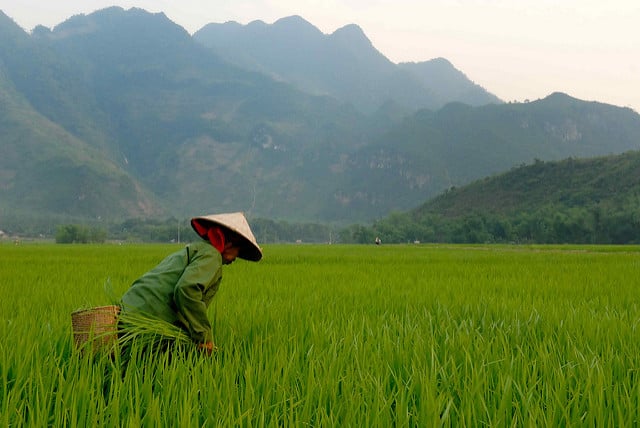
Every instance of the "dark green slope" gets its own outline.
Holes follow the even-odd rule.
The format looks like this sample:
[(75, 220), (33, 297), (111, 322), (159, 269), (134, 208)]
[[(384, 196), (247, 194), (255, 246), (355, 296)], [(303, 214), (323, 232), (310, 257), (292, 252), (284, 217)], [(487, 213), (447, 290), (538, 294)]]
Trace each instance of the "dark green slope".
[(531, 165), (515, 168), (508, 172), (480, 180), (459, 188), (452, 189), (427, 202), (414, 212), (417, 217), (422, 213), (435, 213), (448, 217), (459, 217), (475, 212), (481, 212), (508, 216), (518, 212), (534, 212), (546, 207), (566, 208), (579, 207), (621, 207), (634, 201), (640, 202), (640, 152), (635, 151), (622, 154), (595, 158), (572, 159), (550, 162), (538, 161)]

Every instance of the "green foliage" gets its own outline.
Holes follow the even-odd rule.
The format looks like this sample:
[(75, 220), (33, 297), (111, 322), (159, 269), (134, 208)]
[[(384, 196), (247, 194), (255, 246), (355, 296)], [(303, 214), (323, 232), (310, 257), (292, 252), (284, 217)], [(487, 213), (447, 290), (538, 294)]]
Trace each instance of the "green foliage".
[(73, 348), (70, 314), (74, 309), (108, 304), (102, 285), (108, 276), (116, 294), (124, 293), (130, 282), (175, 249), (176, 245), (68, 246), (42, 245), (0, 245), (0, 283), (5, 285), (0, 303), (0, 425), (5, 426), (521, 426), (633, 426), (640, 416), (640, 384), (635, 373), (640, 364), (640, 344), (637, 266), (639, 247), (577, 246), (471, 246), (467, 245), (267, 246), (261, 263), (240, 263), (226, 267), (225, 279), (209, 311), (219, 351), (210, 358), (185, 345), (170, 353), (153, 354), (133, 345), (127, 365), (118, 355), (81, 355)]
[[(166, 219), (144, 218), (132, 218), (119, 222), (110, 222), (99, 220), (82, 224), (75, 223), (79, 218), (63, 216), (43, 218), (32, 212), (26, 212), (16, 216), (10, 215), (0, 216), (1, 230), (10, 235), (25, 237), (36, 237), (40, 239), (54, 239), (59, 243), (84, 242), (104, 242), (105, 240), (127, 242), (151, 242), (155, 243), (188, 242), (200, 239), (190, 226), (189, 219), (178, 219), (171, 217)], [(340, 226), (317, 223), (304, 223), (277, 221), (261, 218), (252, 218), (250, 222), (254, 234), (260, 243), (330, 243), (343, 242), (347, 235)], [(348, 238), (347, 242), (354, 242)]]
[(295, 242), (314, 243), (330, 243), (338, 241), (338, 234), (335, 228), (329, 225), (314, 223), (294, 223), (283, 221), (275, 221), (267, 219), (256, 219), (251, 221), (251, 226), (254, 233), (259, 242), (268, 243), (291, 243)]
[(362, 244), (367, 243), (371, 243), (375, 242), (375, 232), (370, 228), (360, 225), (352, 225), (340, 231), (340, 241), (344, 243), (357, 243)]
[[(172, 218), (164, 220), (144, 219), (136, 218), (115, 224), (110, 227), (110, 238), (118, 240), (149, 242), (175, 242), (179, 241), (186, 242), (196, 239), (200, 239), (193, 231), (188, 220), (179, 220)], [(316, 223), (292, 223), (259, 218), (250, 220), (253, 233), (260, 243), (293, 243), (297, 242), (310, 243), (325, 243), (338, 241), (338, 231), (332, 226)]]
[[(476, 211), (452, 218), (436, 214), (430, 214), (415, 218), (410, 214), (398, 214), (375, 222), (363, 235), (367, 237), (374, 235), (380, 236), (383, 242), (396, 243), (419, 241), (423, 242), (456, 243), (537, 243), (542, 244), (563, 243), (586, 244), (640, 244), (640, 223), (635, 205), (608, 211), (599, 206), (595, 209), (556, 206), (548, 205), (534, 211), (519, 211), (506, 215)], [(369, 238), (359, 239), (353, 237), (345, 242), (365, 243), (371, 242)]]
[(165, 343), (169, 343), (185, 346), (192, 345), (191, 339), (185, 331), (178, 327), (162, 319), (152, 318), (139, 313), (123, 310), (118, 314), (118, 324), (117, 331), (118, 335), (117, 344), (120, 348), (125, 348), (131, 351), (131, 348), (139, 348), (140, 350), (157, 349)]
[(66, 224), (58, 226), (55, 236), (55, 242), (59, 244), (65, 244), (78, 243), (82, 244), (95, 243), (104, 243), (106, 239), (107, 233), (104, 229), (75, 224)]
[(163, 220), (155, 219), (132, 218), (119, 223), (112, 224), (109, 229), (109, 237), (115, 240), (135, 242), (160, 242), (164, 243), (173, 242), (187, 242), (194, 239), (199, 239), (189, 224), (188, 220), (180, 220), (173, 218)]

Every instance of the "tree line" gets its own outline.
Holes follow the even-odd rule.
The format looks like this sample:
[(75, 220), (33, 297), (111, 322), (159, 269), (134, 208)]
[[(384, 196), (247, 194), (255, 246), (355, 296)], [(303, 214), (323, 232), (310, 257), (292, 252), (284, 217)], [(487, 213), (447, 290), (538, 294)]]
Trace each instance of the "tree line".
[(629, 206), (624, 210), (608, 210), (602, 207), (559, 207), (547, 206), (533, 212), (522, 211), (508, 216), (483, 212), (473, 212), (454, 218), (449, 218), (433, 213), (417, 217), (409, 213), (395, 213), (384, 219), (377, 221), (371, 227), (352, 226), (342, 233), (343, 242), (364, 243), (372, 243), (377, 236), (385, 243), (427, 242), (440, 243), (521, 243), (554, 244), (572, 243), (577, 244), (640, 244), (640, 212), (634, 207)]
[[(180, 242), (188, 242), (199, 239), (191, 227), (189, 221), (171, 218), (166, 220), (150, 219), (129, 219), (125, 221), (108, 225), (90, 225), (74, 223), (65, 223), (56, 226), (55, 239), (56, 243), (101, 243), (107, 240), (137, 242), (153, 242), (157, 243)], [(340, 240), (340, 230), (334, 226), (317, 223), (293, 223), (259, 218), (251, 220), (251, 227), (258, 241), (262, 243), (334, 243)]]
[[(251, 227), (258, 241), (265, 244), (278, 243), (344, 243), (373, 244), (377, 236), (384, 243), (405, 243), (418, 241), (424, 243), (520, 243), (553, 244), (571, 243), (578, 244), (640, 244), (640, 212), (632, 203), (622, 207), (608, 207), (596, 205), (587, 207), (545, 206), (533, 211), (521, 211), (514, 214), (498, 214), (481, 211), (473, 211), (453, 218), (437, 213), (396, 212), (369, 225), (359, 224), (341, 226), (316, 223), (295, 223), (258, 218), (251, 220)], [(55, 227), (54, 238), (57, 243), (101, 243), (109, 240), (135, 242), (189, 242), (198, 239), (187, 220), (171, 218), (166, 220), (143, 219), (133, 219), (107, 225), (103, 224), (61, 223)], [(35, 234), (18, 233), (23, 236), (39, 236)]]

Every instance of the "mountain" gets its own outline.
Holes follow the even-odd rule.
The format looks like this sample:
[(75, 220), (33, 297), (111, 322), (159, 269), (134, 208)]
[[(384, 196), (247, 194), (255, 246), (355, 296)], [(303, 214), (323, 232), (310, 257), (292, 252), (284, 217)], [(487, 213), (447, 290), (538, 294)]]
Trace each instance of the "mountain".
[(472, 81), (463, 73), (455, 68), (449, 61), (444, 58), (436, 58), (428, 61), (418, 62), (407, 62), (398, 64), (399, 68), (407, 71), (420, 81), (422, 85), (430, 90), (433, 95), (447, 102), (458, 102), (474, 106), (479, 106), (489, 104), (502, 104), (500, 99)]
[(353, 105), (365, 113), (371, 113), (387, 102), (392, 100), (409, 109), (429, 108), (436, 109), (451, 101), (459, 101), (474, 105), (501, 103), (499, 99), (469, 80), (445, 60), (430, 61), (413, 66), (409, 64), (396, 65), (380, 53), (357, 25), (351, 24), (341, 28), (329, 35), (324, 34), (311, 24), (299, 16), (291, 16), (277, 21), (270, 25), (258, 20), (244, 26), (234, 22), (208, 24), (192, 35), (195, 40), (212, 49), (222, 57), (245, 68), (256, 70), (295, 85), (303, 91), (315, 94), (326, 94)]
[[(19, 38), (32, 49), (17, 49), (8, 38), (0, 41), (9, 80), (34, 110), (101, 156), (133, 177), (141, 188), (149, 188), (166, 209), (153, 210), (156, 215), (167, 213), (186, 215), (196, 212), (240, 210), (272, 217), (285, 216), (292, 219), (314, 218), (324, 200), (317, 196), (329, 193), (334, 181), (326, 173), (325, 167), (342, 153), (363, 144), (364, 117), (353, 109), (327, 97), (312, 96), (258, 73), (245, 71), (224, 61), (191, 39), (188, 33), (161, 14), (151, 14), (138, 9), (109, 8), (92, 14), (75, 16), (50, 31), (41, 28), (30, 36), (19, 30)], [(39, 175), (58, 175), (58, 171), (45, 169), (40, 171), (24, 170), (25, 182)], [(2, 183), (14, 200), (19, 200), (18, 187), (10, 183)], [(141, 214), (136, 211), (123, 212), (113, 209), (109, 218)], [(68, 190), (56, 187), (48, 190), (52, 198)], [(55, 206), (56, 213), (65, 214), (65, 210)], [(70, 180), (65, 180), (70, 188), (75, 184)]]
[[(344, 202), (343, 209), (358, 217), (372, 219), (393, 207), (397, 210), (408, 210), (450, 188), (466, 184), (474, 180), (508, 170), (514, 166), (539, 160), (557, 160), (569, 157), (590, 157), (640, 149), (640, 116), (632, 110), (594, 102), (585, 102), (560, 93), (555, 93), (544, 99), (529, 103), (493, 105), (474, 107), (458, 103), (452, 103), (437, 111), (423, 110), (414, 114), (353, 153), (345, 161), (345, 176), (337, 193)], [(347, 215), (338, 205), (332, 206), (337, 216)]]
[[(66, 130), (62, 126), (36, 110), (21, 90), (21, 83), (30, 88), (34, 100), (38, 97), (47, 98), (52, 95), (52, 88), (56, 83), (49, 78), (59, 64), (47, 51), (35, 44), (11, 19), (0, 13), (0, 36), (3, 41), (0, 47), (0, 137), (2, 152), (0, 159), (0, 208), (5, 215), (9, 213), (23, 217), (37, 212), (44, 216), (53, 214), (89, 218), (96, 218), (114, 211), (131, 215), (147, 215), (161, 210), (151, 193), (147, 191), (131, 176), (99, 151)], [(57, 99), (60, 111), (64, 109), (65, 96)], [(73, 109), (74, 114), (81, 113), (81, 109)]]
[[(51, 222), (65, 218), (115, 221), (132, 217), (185, 217), (199, 213), (243, 210), (248, 216), (291, 221), (348, 223), (371, 221), (396, 210), (408, 210), (450, 188), (529, 162), (626, 152), (640, 147), (640, 116), (629, 109), (581, 101), (559, 93), (531, 103), (475, 105), (452, 102), (440, 108), (413, 110), (394, 97), (367, 113), (333, 95), (312, 93), (266, 69), (245, 66), (206, 46), (162, 14), (116, 7), (73, 17), (50, 30), (39, 26), (29, 35), (3, 14), (0, 19), (0, 227), (5, 231), (7, 219), (31, 213)], [(327, 37), (301, 18), (292, 17), (267, 25), (258, 21), (245, 26), (227, 23), (223, 33), (234, 39), (233, 30), (245, 35), (249, 28), (271, 41), (275, 30), (282, 32), (280, 42), (291, 44), (280, 52), (282, 61), (293, 62), (286, 54), (296, 52), (300, 71), (306, 67), (312, 81), (324, 74), (308, 63), (305, 52), (326, 52), (327, 67), (367, 86), (383, 75), (412, 76), (409, 80), (398, 80), (406, 90), (421, 78), (460, 89), (466, 80), (442, 59), (434, 60), (435, 69), (394, 65), (373, 48), (358, 26), (348, 26)], [(271, 57), (246, 50), (246, 60), (262, 65)], [(349, 80), (333, 79), (347, 91)], [(342, 58), (332, 66), (327, 58)], [(403, 94), (387, 87), (388, 94)]]

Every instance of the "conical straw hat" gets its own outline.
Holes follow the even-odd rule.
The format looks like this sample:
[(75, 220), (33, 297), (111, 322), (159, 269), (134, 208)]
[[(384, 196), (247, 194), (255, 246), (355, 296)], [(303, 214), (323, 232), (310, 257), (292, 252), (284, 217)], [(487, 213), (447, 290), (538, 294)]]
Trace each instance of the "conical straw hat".
[(259, 246), (242, 211), (233, 213), (225, 213), (202, 216), (195, 217), (191, 219), (191, 225), (201, 238), (208, 240), (206, 234), (201, 234), (195, 226), (196, 223), (206, 227), (207, 223), (221, 226), (234, 232), (244, 239), (245, 243), (240, 249), (238, 257), (252, 261), (259, 261), (262, 257), (262, 251)]

